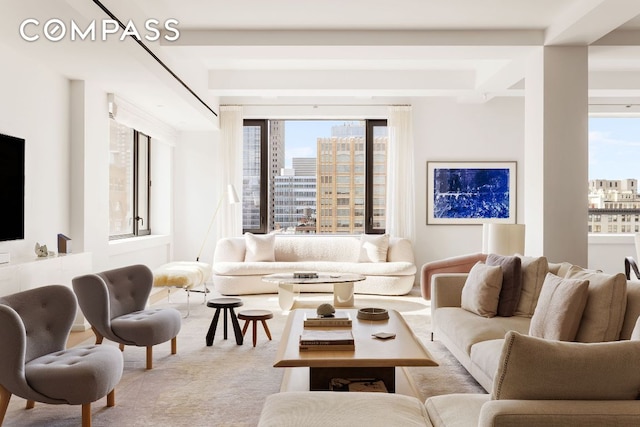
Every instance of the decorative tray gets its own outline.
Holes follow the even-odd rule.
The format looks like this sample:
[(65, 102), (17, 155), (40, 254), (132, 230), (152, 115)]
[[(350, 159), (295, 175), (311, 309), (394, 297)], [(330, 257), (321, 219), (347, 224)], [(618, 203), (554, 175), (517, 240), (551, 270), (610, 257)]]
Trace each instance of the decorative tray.
[(376, 308), (370, 307), (368, 308), (362, 308), (358, 310), (357, 318), (363, 320), (385, 320), (389, 318), (388, 310), (381, 308)]

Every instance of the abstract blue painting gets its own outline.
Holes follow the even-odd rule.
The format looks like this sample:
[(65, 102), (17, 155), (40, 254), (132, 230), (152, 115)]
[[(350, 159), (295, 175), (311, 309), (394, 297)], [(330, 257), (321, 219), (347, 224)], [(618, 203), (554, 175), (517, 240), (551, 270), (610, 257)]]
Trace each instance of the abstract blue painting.
[(438, 224), (477, 224), (489, 222), (508, 223), (515, 223), (515, 162), (427, 162), (428, 176), (428, 210), (427, 223)]

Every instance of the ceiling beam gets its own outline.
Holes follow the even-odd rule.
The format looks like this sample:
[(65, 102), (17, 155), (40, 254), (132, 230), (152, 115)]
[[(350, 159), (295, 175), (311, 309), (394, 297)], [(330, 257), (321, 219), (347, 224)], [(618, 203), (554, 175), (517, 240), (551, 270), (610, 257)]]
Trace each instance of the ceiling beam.
[(571, 7), (563, 14), (557, 17), (554, 23), (546, 29), (544, 45), (589, 45), (616, 29), (633, 17), (640, 15), (640, 1), (636, 0), (581, 0), (572, 3)]

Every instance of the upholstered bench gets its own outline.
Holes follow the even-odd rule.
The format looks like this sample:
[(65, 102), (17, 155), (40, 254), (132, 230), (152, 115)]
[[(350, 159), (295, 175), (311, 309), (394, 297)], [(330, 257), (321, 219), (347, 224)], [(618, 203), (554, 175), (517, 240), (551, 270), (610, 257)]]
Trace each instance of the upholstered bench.
[[(153, 271), (154, 279), (154, 287), (167, 287), (170, 295), (170, 288), (183, 288), (187, 293), (187, 317), (189, 313), (189, 297), (191, 292), (202, 292), (204, 296), (203, 302), (206, 302), (206, 295), (209, 291), (205, 283), (211, 278), (212, 272), (212, 266), (207, 263), (195, 261), (179, 261), (167, 263), (161, 266)], [(194, 290), (194, 288), (202, 285), (204, 286), (204, 290)]]

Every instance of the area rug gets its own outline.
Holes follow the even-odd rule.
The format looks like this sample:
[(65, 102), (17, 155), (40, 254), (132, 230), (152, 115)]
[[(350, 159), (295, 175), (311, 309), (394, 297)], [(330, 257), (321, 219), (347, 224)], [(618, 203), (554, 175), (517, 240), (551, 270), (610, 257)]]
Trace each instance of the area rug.
[[(230, 323), (228, 340), (223, 339), (223, 327), (221, 318), (212, 347), (206, 347), (205, 338), (215, 310), (206, 306), (201, 296), (192, 294), (189, 316), (185, 318), (178, 339), (178, 353), (171, 356), (169, 343), (154, 346), (154, 366), (152, 370), (145, 370), (145, 348), (126, 347), (124, 353), (125, 366), (122, 379), (116, 390), (116, 407), (106, 408), (106, 398), (92, 404), (93, 426), (243, 426), (256, 426), (263, 403), (268, 395), (279, 392), (283, 373), (282, 369), (272, 367), (287, 315), (280, 310), (276, 295), (261, 295), (241, 296), (244, 305), (238, 309), (269, 309), (275, 314), (268, 322), (273, 340), (269, 341), (259, 324), (257, 346), (253, 348), (249, 329), (243, 346), (236, 345)], [(408, 370), (423, 397), (452, 393), (485, 393), (483, 389), (439, 342), (430, 340), (430, 326), (429, 303), (414, 290), (408, 296), (394, 297), (355, 295), (355, 307), (382, 307), (399, 311), (439, 364), (439, 367), (413, 367)], [(4, 426), (42, 426), (53, 427), (80, 426), (82, 409), (78, 406), (36, 404), (34, 409), (24, 410), (25, 400), (13, 396), (5, 418)], [(303, 294), (293, 308), (314, 308), (325, 302), (331, 302), (331, 294)], [(171, 300), (163, 299), (153, 306), (176, 308), (186, 315), (186, 293), (179, 291), (171, 294)], [(105, 345), (117, 345), (105, 340)], [(220, 296), (213, 293), (210, 298)]]

